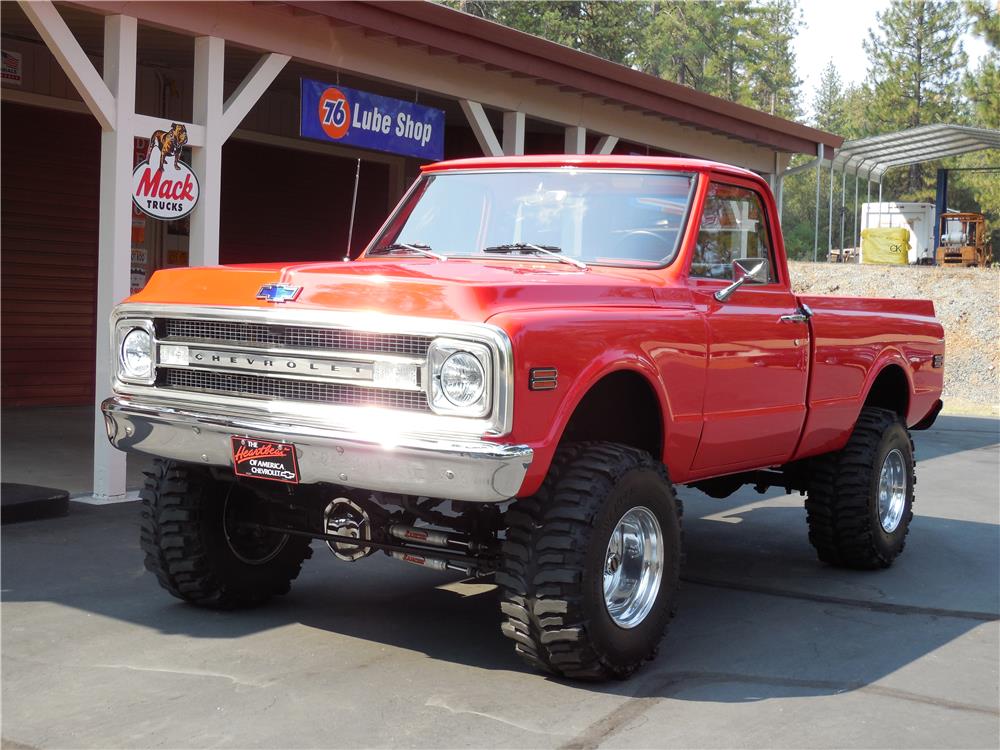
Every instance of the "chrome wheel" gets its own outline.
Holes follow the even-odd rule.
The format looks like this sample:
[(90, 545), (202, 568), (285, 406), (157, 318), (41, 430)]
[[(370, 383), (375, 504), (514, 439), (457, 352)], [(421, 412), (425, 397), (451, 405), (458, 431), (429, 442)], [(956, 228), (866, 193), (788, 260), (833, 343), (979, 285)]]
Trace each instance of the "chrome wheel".
[(229, 486), (224, 503), (223, 512), (223, 530), (227, 544), (236, 558), (247, 565), (264, 565), (279, 555), (289, 541), (289, 535), (247, 527), (241, 524), (248, 514), (248, 507), (254, 499), (244, 496), (234, 497), (233, 487)]
[(907, 481), (904, 457), (899, 449), (894, 449), (885, 456), (879, 476), (878, 495), (878, 510), (880, 523), (885, 533), (893, 533), (898, 527), (902, 519), (906, 503), (906, 491)]
[(664, 553), (660, 524), (652, 512), (641, 506), (630, 509), (619, 521), (612, 534), (607, 547), (603, 577), (604, 598), (608, 614), (618, 626), (628, 629), (638, 626), (650, 612), (659, 593), (662, 576)]

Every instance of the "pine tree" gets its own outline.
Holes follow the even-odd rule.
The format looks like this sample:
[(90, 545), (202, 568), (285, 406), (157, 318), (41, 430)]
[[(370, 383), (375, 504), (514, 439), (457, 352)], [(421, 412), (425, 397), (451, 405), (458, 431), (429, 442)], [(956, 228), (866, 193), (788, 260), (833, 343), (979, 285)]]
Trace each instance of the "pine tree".
[(795, 0), (774, 0), (750, 7), (750, 31), (753, 42), (751, 48), (752, 52), (746, 72), (751, 82), (749, 101), (742, 102), (771, 114), (787, 118), (801, 117), (798, 92), (801, 81), (797, 78), (795, 56), (792, 43), (802, 24), (800, 10)]
[(965, 2), (965, 8), (972, 20), (972, 31), (985, 39), (989, 47), (988, 52), (980, 62), (976, 70), (966, 75), (964, 82), (965, 93), (974, 107), (973, 118), (976, 125), (992, 128), (1000, 128), (1000, 10), (984, 2)]
[[(964, 83), (965, 91), (973, 107), (972, 121), (974, 125), (991, 128), (1000, 128), (1000, 8), (985, 2), (967, 2), (965, 8), (972, 21), (972, 31), (987, 42), (988, 50), (975, 70), (966, 75)], [(954, 185), (964, 186), (987, 219), (994, 232), (994, 256), (1000, 246), (1000, 175), (996, 172), (970, 172), (954, 172)], [(983, 165), (1000, 163), (1000, 149), (987, 153), (979, 152), (969, 154), (959, 159), (960, 166), (978, 167)]]
[(843, 84), (836, 66), (831, 58), (824, 68), (814, 94), (812, 105), (813, 109), (813, 123), (817, 128), (843, 136), (847, 123), (847, 117), (845, 95)]
[(554, 0), (550, 1), (520, 0), (513, 2), (500, 2), (496, 0), (452, 0), (446, 4), (468, 13), (625, 65), (633, 65), (652, 14), (649, 4), (622, 0)]
[[(946, 0), (893, 0), (889, 8), (877, 14), (878, 31), (871, 30), (865, 46), (869, 61), (868, 79), (873, 92), (869, 112), (877, 132), (889, 132), (926, 124), (952, 121), (961, 103), (961, 80), (966, 58), (960, 39), (964, 25), (960, 5)], [(912, 195), (925, 189), (921, 165), (911, 165), (902, 189)]]

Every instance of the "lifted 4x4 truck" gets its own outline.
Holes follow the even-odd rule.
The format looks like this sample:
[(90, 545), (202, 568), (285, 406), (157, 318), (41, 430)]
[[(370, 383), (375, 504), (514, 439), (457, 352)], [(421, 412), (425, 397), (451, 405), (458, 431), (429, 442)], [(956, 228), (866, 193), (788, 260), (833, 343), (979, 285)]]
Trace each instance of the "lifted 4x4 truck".
[(416, 565), (496, 580), (504, 633), (527, 663), (565, 676), (596, 679), (627, 676), (654, 654), (674, 609), (682, 558), (681, 506), (673, 486), (687, 484), (721, 499), (745, 484), (804, 492), (809, 539), (825, 564), (863, 569), (887, 568), (902, 551), (912, 515), (915, 459), (909, 430), (929, 427), (941, 407), (944, 337), (930, 301), (798, 296), (792, 293), (775, 204), (765, 181), (751, 172), (711, 162), (643, 157), (542, 156), (454, 161), (427, 166), (360, 259), (350, 262), (251, 265), (162, 271), (113, 312), (114, 396), (103, 403), (109, 439), (120, 449), (156, 457), (143, 492), (141, 540), (147, 566), (171, 594), (197, 605), (226, 608), (256, 605), (288, 590), (315, 540), (324, 540), (336, 557), (353, 563), (378, 551)]

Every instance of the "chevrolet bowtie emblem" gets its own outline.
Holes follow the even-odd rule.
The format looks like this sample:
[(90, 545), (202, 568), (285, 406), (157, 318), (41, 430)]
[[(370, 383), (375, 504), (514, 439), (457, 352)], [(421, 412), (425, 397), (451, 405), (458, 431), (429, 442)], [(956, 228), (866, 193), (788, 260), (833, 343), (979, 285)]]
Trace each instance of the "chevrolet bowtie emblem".
[(256, 295), (258, 299), (265, 300), (274, 303), (282, 303), (296, 300), (303, 288), (290, 285), (270, 283), (262, 286)]

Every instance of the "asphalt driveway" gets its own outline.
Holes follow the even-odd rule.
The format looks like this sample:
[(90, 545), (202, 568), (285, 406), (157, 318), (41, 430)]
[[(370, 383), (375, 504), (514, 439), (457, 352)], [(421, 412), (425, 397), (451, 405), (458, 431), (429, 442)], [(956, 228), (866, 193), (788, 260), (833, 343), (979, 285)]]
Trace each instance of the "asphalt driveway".
[(932, 431), (916, 434), (918, 463), (917, 512), (906, 551), (891, 570), (875, 573), (846, 572), (819, 565), (807, 543), (801, 497), (745, 490), (722, 502), (685, 489), (687, 560), (680, 610), (656, 660), (628, 682), (591, 685), (559, 681), (524, 669), (499, 631), (496, 596), (488, 585), (470, 585), (378, 556), (351, 565), (337, 561), (319, 544), (290, 595), (263, 609), (230, 614), (199, 610), (174, 601), (144, 571), (137, 541), (138, 509), (135, 503), (98, 507), (74, 503), (69, 517), (2, 527), (2, 727), (5, 747), (608, 747), (985, 747), (1000, 746), (998, 687), (1000, 596), (1000, 420), (943, 417)]

